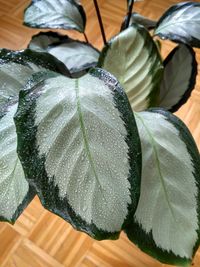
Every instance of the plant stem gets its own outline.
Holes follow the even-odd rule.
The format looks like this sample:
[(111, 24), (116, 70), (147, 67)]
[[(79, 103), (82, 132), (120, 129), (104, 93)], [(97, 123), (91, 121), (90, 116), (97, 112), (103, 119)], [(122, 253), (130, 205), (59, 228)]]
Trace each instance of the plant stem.
[(127, 14), (127, 18), (126, 22), (125, 29), (128, 28), (130, 21), (132, 13), (133, 6), (134, 4), (134, 0), (132, 0), (129, 6), (129, 8)]
[(83, 34), (86, 42), (89, 43), (86, 33), (84, 32)]
[(93, 0), (95, 7), (99, 23), (99, 24), (101, 31), (102, 37), (104, 44), (105, 46), (107, 42), (106, 39), (104, 28), (100, 12), (97, 0)]

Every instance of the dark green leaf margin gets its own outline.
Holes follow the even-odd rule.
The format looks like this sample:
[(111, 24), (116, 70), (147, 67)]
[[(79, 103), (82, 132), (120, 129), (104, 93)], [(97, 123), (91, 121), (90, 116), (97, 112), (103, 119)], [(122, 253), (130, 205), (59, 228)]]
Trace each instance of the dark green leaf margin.
[[(92, 237), (98, 240), (107, 239), (117, 239), (120, 233), (118, 232), (112, 233), (100, 230), (93, 224), (89, 224), (84, 221), (78, 216), (75, 213), (69, 204), (66, 197), (62, 201), (57, 197), (59, 192), (58, 186), (55, 185), (53, 181), (49, 179), (45, 170), (45, 156), (40, 157), (38, 151), (36, 140), (37, 126), (35, 126), (35, 117), (36, 95), (33, 94), (35, 86), (29, 90), (20, 92), (19, 107), (15, 119), (18, 137), (18, 153), (27, 178), (28, 176), (29, 183), (36, 187), (37, 192), (44, 207), (71, 223), (74, 228), (88, 234)], [(99, 69), (93, 69), (88, 73), (102, 81), (108, 86), (113, 93), (116, 106), (118, 109), (125, 124), (128, 135), (126, 141), (130, 149), (129, 154), (130, 165), (131, 167), (129, 181), (131, 186), (130, 192), (133, 204), (128, 206), (129, 213), (122, 228), (126, 226), (132, 217), (137, 207), (140, 191), (141, 163), (141, 147), (135, 119), (126, 95), (116, 79), (106, 71)], [(42, 85), (43, 85), (43, 81), (35, 87)]]
[[(165, 251), (157, 247), (153, 239), (152, 232), (148, 234), (142, 229), (139, 223), (132, 219), (132, 222), (126, 227), (125, 231), (129, 239), (135, 244), (143, 251), (165, 264), (170, 264), (174, 265), (187, 266), (191, 265), (192, 259), (182, 258), (179, 256), (175, 255), (171, 252)], [(200, 202), (200, 155), (194, 140), (191, 134), (183, 122), (174, 115), (167, 111), (163, 109), (151, 108), (153, 109), (146, 110), (153, 113), (157, 113), (163, 115), (169, 122), (173, 124), (175, 128), (179, 131), (179, 135), (180, 137), (186, 145), (187, 149), (191, 156), (194, 164), (195, 172), (194, 176), (195, 176), (197, 182), (196, 184), (198, 188), (198, 193), (197, 197), (199, 204)], [(199, 237), (194, 248), (193, 255), (194, 256), (199, 246), (200, 242), (200, 204), (197, 210), (198, 214), (199, 227), (198, 234)], [(187, 143), (184, 141), (187, 140)]]

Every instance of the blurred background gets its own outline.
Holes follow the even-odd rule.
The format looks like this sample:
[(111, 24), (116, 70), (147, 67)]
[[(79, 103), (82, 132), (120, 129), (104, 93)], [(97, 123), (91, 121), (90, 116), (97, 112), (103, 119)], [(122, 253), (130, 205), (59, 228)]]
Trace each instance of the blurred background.
[[(77, 232), (67, 223), (58, 217), (43, 209), (38, 199), (35, 198), (18, 220), (14, 226), (4, 223), (0, 223), (0, 266), (3, 267), (112, 267), (165, 267), (169, 266), (160, 263), (143, 253), (127, 240), (125, 234), (121, 234), (121, 238), (116, 241), (95, 241), (83, 233)], [(28, 28), (22, 25), (24, 8), (28, 5), (30, 1), (24, 0), (0, 0), (0, 47), (16, 50), (26, 48), (32, 35), (40, 31), (40, 30)], [(122, 20), (126, 12), (126, 0), (98, 0), (104, 24), (107, 40), (119, 31)], [(188, 125), (200, 149), (200, 76), (198, 76), (196, 87), (189, 100), (176, 114)], [(169, 6), (182, 1), (168, 0), (145, 0), (140, 2), (135, 3), (134, 10), (152, 19), (158, 19)], [(97, 19), (92, 0), (81, 0), (87, 14), (87, 22), (86, 33), (90, 42), (96, 47), (100, 49), (103, 45)], [(164, 57), (170, 52), (175, 45), (173, 43), (164, 41), (162, 48), (162, 53)], [(76, 39), (84, 40), (84, 37), (79, 33), (71, 31), (61, 31)], [(193, 267), (200, 267), (200, 249), (194, 260)], [(197, 52), (197, 61), (200, 62), (200, 48)]]

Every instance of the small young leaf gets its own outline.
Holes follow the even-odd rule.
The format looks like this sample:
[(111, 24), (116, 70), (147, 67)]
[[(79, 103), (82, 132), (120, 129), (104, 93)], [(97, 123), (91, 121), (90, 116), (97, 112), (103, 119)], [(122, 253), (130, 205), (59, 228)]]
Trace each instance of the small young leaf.
[(191, 46), (200, 48), (200, 3), (192, 2), (183, 2), (185, 3), (180, 3), (173, 6), (168, 9), (159, 20), (155, 30), (155, 35), (157, 35), (163, 39), (169, 39), (176, 42), (181, 43), (185, 43), (191, 45)]
[(96, 66), (98, 61), (99, 55), (99, 51), (89, 44), (85, 42), (83, 42), (69, 38), (68, 36), (64, 36), (57, 33), (51, 32), (41, 32), (33, 37), (29, 45), (29, 48), (38, 51), (45, 51), (51, 54), (57, 58), (65, 64), (74, 78), (80, 76), (90, 68)]
[(132, 217), (137, 206), (139, 194), (141, 160), (140, 143), (133, 114), (127, 98), (116, 79), (105, 71), (98, 69), (93, 69), (86, 75), (78, 79), (70, 79), (63, 76), (48, 79), (29, 90), (21, 92), (19, 106), (16, 118), (16, 122), (19, 142), (18, 152), (27, 177), (30, 177), (31, 183), (35, 185), (39, 196), (44, 207), (57, 214), (72, 224), (76, 229), (84, 231), (96, 239), (117, 238), (124, 224)]
[(117, 78), (127, 94), (133, 110), (137, 111), (141, 111), (149, 107), (157, 105), (160, 83), (162, 77), (163, 67), (160, 55), (156, 45), (149, 33), (144, 27), (136, 24), (134, 24), (112, 39), (107, 44), (100, 55), (98, 66), (103, 68), (113, 74)]
[(164, 110), (152, 109), (154, 110), (138, 113), (136, 115), (136, 120), (140, 136), (142, 147), (142, 174), (141, 193), (139, 203), (131, 224), (127, 227), (126, 231), (129, 239), (139, 246), (142, 250), (164, 263), (187, 266), (191, 263), (192, 258), (199, 245), (200, 223), (200, 159), (198, 150), (194, 141), (190, 133), (184, 124), (180, 120), (170, 113)]
[[(156, 21), (148, 19), (148, 18), (143, 16), (136, 12), (133, 12), (131, 16), (131, 17), (130, 21), (129, 26), (133, 24), (134, 23), (135, 23), (139, 24), (143, 26), (149, 30), (154, 29), (157, 23)], [(124, 20), (121, 27), (121, 31), (125, 30), (126, 28), (127, 17), (128, 19), (127, 15), (124, 19)]]
[(186, 45), (182, 44), (174, 49), (168, 56), (164, 62), (164, 76), (161, 84), (160, 93), (160, 99), (159, 106), (164, 108), (173, 112), (177, 111), (188, 99), (190, 97), (191, 93), (195, 86), (196, 79), (197, 73), (197, 63), (195, 57), (195, 53), (192, 48)]
[(26, 8), (24, 16), (24, 24), (30, 27), (36, 28), (69, 29), (73, 29), (83, 33), (85, 29), (86, 20), (86, 16), (83, 7), (75, 1), (73, 0), (32, 0), (31, 4)]

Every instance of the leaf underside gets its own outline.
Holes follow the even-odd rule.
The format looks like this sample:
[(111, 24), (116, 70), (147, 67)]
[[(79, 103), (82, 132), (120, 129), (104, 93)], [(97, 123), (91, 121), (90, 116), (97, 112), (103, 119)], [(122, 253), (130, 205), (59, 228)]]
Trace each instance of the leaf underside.
[(191, 95), (192, 91), (195, 87), (197, 72), (197, 63), (195, 57), (195, 53), (192, 48), (187, 45), (181, 44), (174, 49), (167, 57), (164, 62), (164, 72), (163, 79), (161, 83), (160, 94), (159, 106), (173, 112), (177, 111), (188, 99)]
[(108, 42), (107, 46), (105, 46), (100, 55), (98, 66), (103, 68), (110, 72), (117, 78), (127, 94), (129, 100), (134, 111), (142, 111), (152, 106), (156, 106), (158, 102), (159, 87), (162, 76), (163, 68), (161, 58), (156, 45), (147, 30), (142, 26), (134, 24), (127, 29), (123, 31)]

